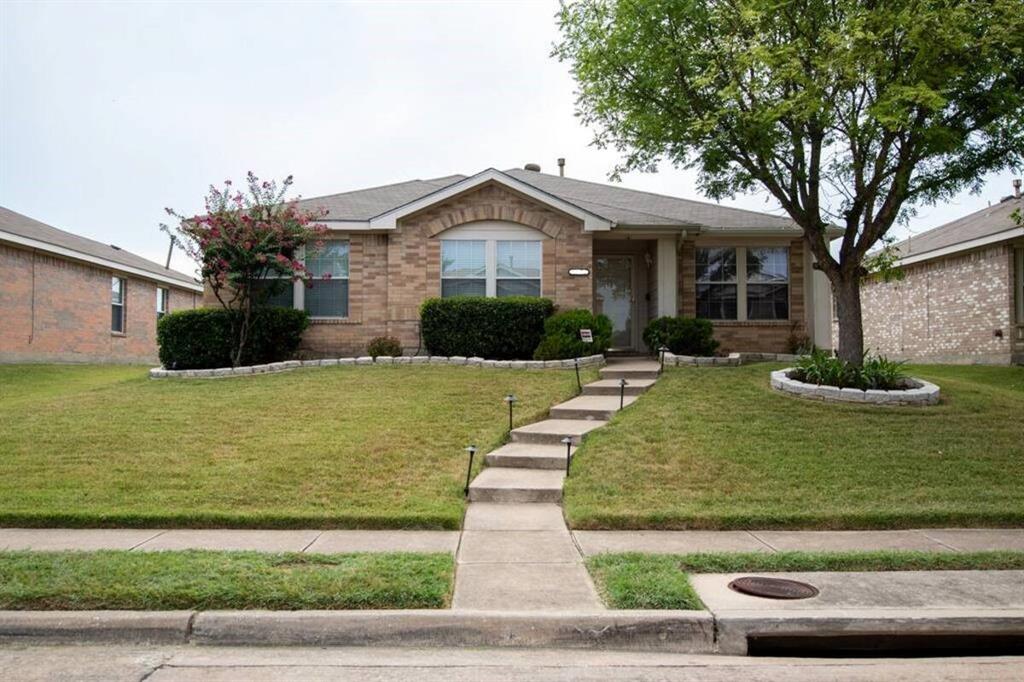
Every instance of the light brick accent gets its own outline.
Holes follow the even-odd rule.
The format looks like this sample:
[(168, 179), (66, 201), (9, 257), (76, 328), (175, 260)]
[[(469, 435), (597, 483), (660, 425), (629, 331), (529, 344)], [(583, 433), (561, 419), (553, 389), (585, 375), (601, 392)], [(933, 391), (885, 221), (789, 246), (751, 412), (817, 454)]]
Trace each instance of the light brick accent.
[[(1012, 325), (1013, 249), (1008, 243), (906, 266), (904, 280), (886, 283), (880, 280), (864, 282), (861, 293), (865, 349), (894, 358), (934, 362), (973, 362), (1006, 364), (1010, 362), (1013, 330)], [(999, 329), (1003, 337), (995, 335)]]
[[(118, 272), (126, 281), (126, 326), (124, 335), (111, 333), (111, 270), (63, 258), (0, 244), (0, 362), (70, 362), (151, 363), (156, 361), (156, 283)], [(170, 310), (195, 307), (199, 298), (198, 293), (168, 285), (170, 292)]]

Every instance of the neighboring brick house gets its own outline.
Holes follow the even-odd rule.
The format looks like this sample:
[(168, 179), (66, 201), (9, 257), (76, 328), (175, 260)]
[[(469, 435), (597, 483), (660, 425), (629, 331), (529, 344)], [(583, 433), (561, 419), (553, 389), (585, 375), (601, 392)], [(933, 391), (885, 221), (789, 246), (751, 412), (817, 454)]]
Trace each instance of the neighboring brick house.
[(97, 242), (53, 227), (0, 206), (0, 362), (71, 362), (150, 363), (157, 361), (156, 324), (158, 317), (172, 310), (197, 307), (203, 289), (194, 279), (114, 246)]
[(1019, 181), (1015, 181), (1015, 194), (994, 205), (913, 237), (896, 245), (904, 278), (898, 281), (870, 280), (863, 285), (862, 295), (865, 347), (874, 352), (896, 358), (930, 362), (1007, 364), (1024, 362), (1024, 227), (1014, 219), (1015, 212), (1024, 213)]
[(426, 298), (464, 294), (499, 296), (516, 294), (549, 296), (560, 309), (585, 308), (608, 314), (614, 325), (613, 347), (625, 351), (644, 351), (640, 333), (649, 320), (662, 315), (699, 315), (712, 319), (723, 351), (787, 351), (790, 337), (805, 335), (820, 346), (830, 347), (830, 291), (824, 275), (811, 269), (812, 258), (803, 244), (801, 231), (787, 218), (540, 173), (532, 164), (523, 170), (487, 170), (469, 177), (458, 175), (408, 182), (303, 200), (303, 207), (326, 209), (327, 243), (307, 265), (316, 277), (330, 272), (332, 278), (286, 289), (273, 303), (307, 309), (313, 321), (303, 340), (304, 351), (312, 355), (361, 354), (372, 337), (397, 336), (407, 353), (424, 352), (419, 335), (419, 308)]

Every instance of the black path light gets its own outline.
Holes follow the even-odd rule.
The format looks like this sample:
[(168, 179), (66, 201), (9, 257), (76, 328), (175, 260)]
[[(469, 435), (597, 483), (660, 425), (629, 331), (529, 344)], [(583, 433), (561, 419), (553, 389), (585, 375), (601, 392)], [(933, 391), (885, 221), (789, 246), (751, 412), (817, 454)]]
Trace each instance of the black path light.
[(663, 344), (658, 349), (660, 356), (660, 372), (664, 370), (665, 353), (671, 350), (667, 346)]
[(620, 390), (620, 410), (622, 410), (624, 406), (624, 395), (625, 389), (628, 384), (627, 380), (625, 378), (621, 378), (619, 382)]
[(468, 496), (469, 490), (470, 480), (472, 472), (474, 456), (477, 451), (477, 447), (474, 445), (470, 445), (464, 449), (469, 455), (469, 460), (467, 472), (466, 482), (463, 495)]
[(513, 428), (513, 405), (519, 400), (515, 395), (510, 393), (511, 394), (506, 395), (503, 400), (508, 404), (508, 409), (509, 431), (511, 432)]
[(574, 358), (574, 364), (578, 388), (578, 392), (582, 392), (582, 388), (579, 369), (579, 358)]
[(569, 475), (572, 457), (571, 454), (572, 438), (568, 436), (561, 439), (561, 443), (565, 444), (567, 449), (566, 462), (566, 475), (568, 478)]

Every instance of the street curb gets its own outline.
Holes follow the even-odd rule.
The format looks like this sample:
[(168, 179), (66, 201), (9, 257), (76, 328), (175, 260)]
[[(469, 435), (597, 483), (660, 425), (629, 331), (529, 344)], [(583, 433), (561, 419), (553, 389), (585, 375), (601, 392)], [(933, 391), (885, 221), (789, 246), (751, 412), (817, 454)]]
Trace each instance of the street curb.
[(515, 647), (601, 649), (687, 653), (714, 653), (714, 619), (707, 611), (608, 611), (577, 613), (563, 612), (501, 612), (445, 610), (398, 610), (394, 611), (234, 611), (170, 612), (89, 611), (81, 612), (32, 612), (0, 611), (0, 641), (54, 642), (189, 643), (196, 645), (319, 646)]
[(116, 643), (182, 644), (188, 641), (195, 612), (191, 611), (0, 611), (0, 642), (23, 641), (33, 642)]

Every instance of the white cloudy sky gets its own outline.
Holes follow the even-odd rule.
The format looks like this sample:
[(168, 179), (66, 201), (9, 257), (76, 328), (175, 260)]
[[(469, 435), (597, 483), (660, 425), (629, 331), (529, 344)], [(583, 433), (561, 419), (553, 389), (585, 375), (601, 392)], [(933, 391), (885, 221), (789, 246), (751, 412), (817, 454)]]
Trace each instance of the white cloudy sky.
[[(165, 205), (193, 213), (209, 183), (242, 178), (249, 168), (264, 177), (295, 176), (297, 191), (308, 197), (398, 181), (538, 163), (554, 173), (556, 157), (567, 157), (567, 175), (603, 182), (616, 161), (615, 153), (589, 147), (591, 136), (573, 116), (573, 84), (566, 67), (548, 56), (556, 33), (554, 0), (449, 2), (26, 2), (0, 0), (0, 204), (52, 225), (119, 246), (162, 263), (168, 241), (158, 229)], [(910, 226), (916, 233), (996, 201), (1011, 191), (1010, 172), (992, 178), (981, 196), (963, 196), (946, 206), (923, 209)], [(700, 199), (692, 174), (665, 167), (659, 174), (626, 176), (625, 186)], [(747, 196), (730, 202), (750, 209), (773, 210), (763, 197)], [(175, 268), (193, 270), (182, 254), (174, 255)]]

